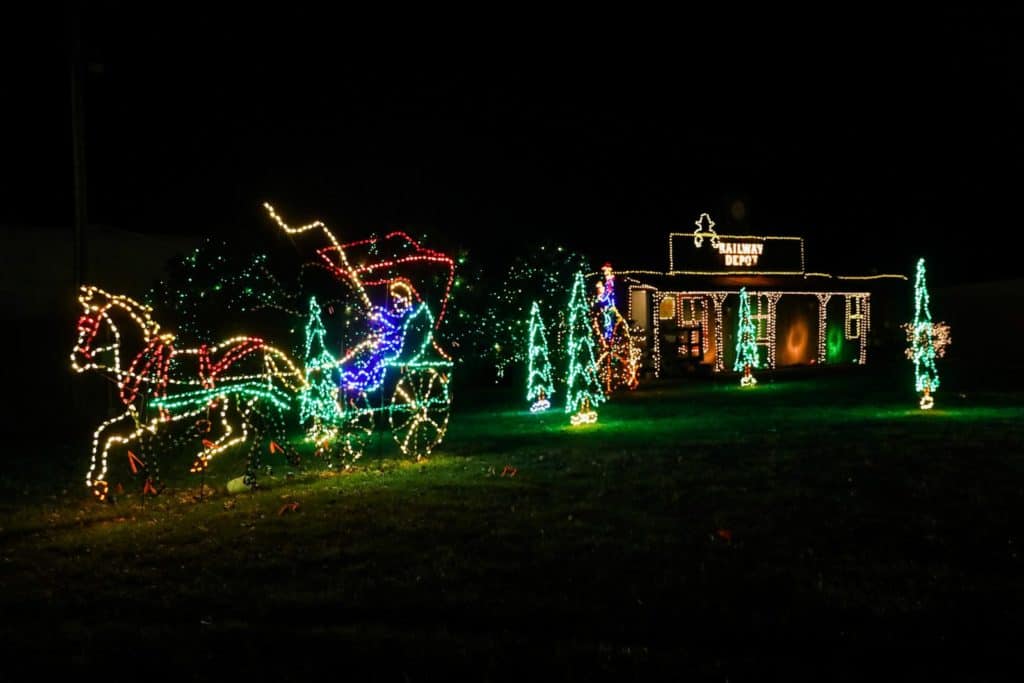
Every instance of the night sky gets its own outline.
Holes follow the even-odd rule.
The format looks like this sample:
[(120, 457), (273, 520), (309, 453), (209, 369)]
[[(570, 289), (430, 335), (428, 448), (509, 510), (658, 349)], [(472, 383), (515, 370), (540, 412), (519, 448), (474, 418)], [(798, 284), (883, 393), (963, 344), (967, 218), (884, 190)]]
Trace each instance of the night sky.
[[(268, 227), (258, 205), (269, 199), (295, 220), (321, 217), (348, 237), (398, 225), (465, 247), (482, 262), (499, 260), (535, 239), (550, 238), (622, 267), (667, 267), (665, 233), (688, 229), (701, 211), (710, 211), (723, 229), (807, 236), (809, 269), (855, 274), (911, 271), (914, 258), (926, 255), (935, 284), (1021, 277), (1024, 267), (999, 241), (1018, 237), (1024, 88), (1020, 17), (949, 13), (902, 17), (730, 16), (558, 17), (458, 15), (420, 24), (306, 12), (190, 12), (175, 4), (159, 15), (102, 4), (82, 11), (89, 222), (140, 231), (237, 236)], [(0, 225), (71, 226), (73, 215), (68, 19), (60, 14), (25, 21), (46, 30), (41, 40), (27, 39), (7, 58), (10, 132), (5, 161), (10, 173)]]

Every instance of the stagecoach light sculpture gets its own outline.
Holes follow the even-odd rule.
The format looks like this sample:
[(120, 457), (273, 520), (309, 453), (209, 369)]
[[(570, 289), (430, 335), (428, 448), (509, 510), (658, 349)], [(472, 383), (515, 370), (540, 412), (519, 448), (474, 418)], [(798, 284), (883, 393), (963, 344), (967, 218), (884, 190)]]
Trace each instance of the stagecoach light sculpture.
[[(428, 455), (444, 438), (451, 409), (450, 381), (454, 363), (451, 356), (438, 344), (435, 333), (445, 314), (454, 277), (455, 260), (440, 252), (425, 247), (404, 232), (394, 231), (381, 238), (372, 238), (342, 244), (320, 220), (293, 229), (280, 217), (269, 203), (263, 204), (270, 216), (287, 235), (319, 234), (326, 240), (316, 251), (321, 266), (326, 265), (338, 282), (353, 292), (361, 304), (369, 327), (365, 337), (347, 350), (334, 364), (340, 378), (336, 407), (319, 416), (320, 448), (333, 456), (357, 459), (362, 455), (378, 425), (377, 415), (385, 415), (393, 437), (403, 454), (419, 460)], [(447, 276), (436, 319), (428, 302), (405, 272), (411, 266), (441, 267)], [(367, 288), (381, 287), (388, 303), (375, 306)], [(396, 256), (382, 260), (376, 256), (384, 245), (393, 245)]]
[[(144, 475), (144, 494), (157, 493), (161, 488), (156, 456), (156, 440), (173, 430), (175, 443), (195, 444), (191, 472), (204, 473), (215, 456), (234, 446), (248, 444), (249, 453), (242, 481), (246, 489), (255, 486), (264, 441), (271, 455), (283, 454), (291, 464), (298, 464), (298, 453), (289, 444), (285, 416), (295, 413), (301, 397), (310, 390), (310, 368), (303, 369), (283, 350), (256, 336), (241, 336), (192, 348), (178, 348), (174, 334), (163, 329), (153, 318), (151, 308), (130, 298), (89, 285), (82, 287), (78, 298), (82, 308), (70, 361), (74, 372), (96, 371), (115, 381), (122, 412), (100, 424), (93, 433), (90, 464), (84, 482), (98, 500), (110, 500), (109, 461), (112, 450), (131, 447), (127, 454), (132, 473)], [(327, 432), (339, 453), (354, 459), (361, 455), (377, 425), (377, 415), (384, 412), (395, 440), (404, 454), (422, 458), (442, 441), (448, 424), (451, 401), (449, 386), (454, 362), (435, 340), (435, 331), (444, 315), (454, 276), (454, 260), (439, 252), (425, 248), (403, 232), (342, 245), (320, 221), (297, 228), (290, 228), (267, 203), (268, 213), (287, 234), (294, 235), (320, 229), (328, 244), (315, 251), (337, 279), (353, 289), (362, 304), (371, 328), (367, 336), (335, 362), (340, 379)], [(389, 273), (413, 264), (441, 265), (448, 275), (437, 318), (410, 279)], [(389, 260), (367, 259), (352, 267), (345, 250), (379, 246), (390, 239), (405, 251)], [(377, 285), (386, 287), (388, 304), (374, 306), (366, 289)], [(141, 338), (137, 348), (127, 348), (127, 339)], [(122, 338), (122, 332), (130, 326), (139, 334)], [(372, 392), (382, 397), (375, 408), (370, 402)]]

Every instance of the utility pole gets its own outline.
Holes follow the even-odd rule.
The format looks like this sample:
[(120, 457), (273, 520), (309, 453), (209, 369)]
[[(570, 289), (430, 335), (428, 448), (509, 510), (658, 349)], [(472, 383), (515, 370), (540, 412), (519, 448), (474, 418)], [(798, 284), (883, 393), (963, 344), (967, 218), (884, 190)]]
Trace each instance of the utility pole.
[(75, 211), (73, 233), (73, 269), (74, 285), (76, 289), (86, 281), (86, 241), (87, 219), (86, 186), (86, 170), (84, 124), (83, 74), (81, 39), (81, 6), (77, 3), (70, 3), (69, 18), (71, 37), (70, 75), (71, 95), (72, 139)]
[[(83, 67), (81, 30), (82, 18), (82, 3), (72, 2), (68, 6), (68, 17), (71, 45), (69, 64), (71, 106), (74, 213), (72, 255), (73, 291), (67, 294), (75, 294), (88, 278), (86, 270), (87, 259), (86, 250), (88, 217), (86, 200), (87, 196), (86, 178), (84, 97), (83, 92), (85, 71)], [(82, 391), (77, 382), (71, 382), (71, 415), (80, 415), (90, 401)], [(107, 416), (113, 415), (114, 396), (110, 385), (105, 389)], [(73, 301), (75, 297), (69, 296), (69, 301)]]

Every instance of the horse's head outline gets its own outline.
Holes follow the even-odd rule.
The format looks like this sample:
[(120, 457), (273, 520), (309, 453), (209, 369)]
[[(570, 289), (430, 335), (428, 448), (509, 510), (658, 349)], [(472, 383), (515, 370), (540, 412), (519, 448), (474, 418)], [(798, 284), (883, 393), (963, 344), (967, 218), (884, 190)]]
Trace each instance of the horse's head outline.
[[(77, 321), (77, 339), (70, 356), (72, 369), (79, 373), (93, 369), (118, 371), (118, 348), (120, 341), (120, 333), (107, 314), (111, 308), (116, 306), (122, 309), (139, 323), (144, 335), (148, 338), (158, 334), (159, 326), (150, 317), (152, 309), (125, 296), (112, 294), (94, 285), (82, 285), (78, 299), (82, 307), (82, 314)], [(99, 346), (96, 343), (101, 331), (105, 327), (113, 337), (109, 343)]]

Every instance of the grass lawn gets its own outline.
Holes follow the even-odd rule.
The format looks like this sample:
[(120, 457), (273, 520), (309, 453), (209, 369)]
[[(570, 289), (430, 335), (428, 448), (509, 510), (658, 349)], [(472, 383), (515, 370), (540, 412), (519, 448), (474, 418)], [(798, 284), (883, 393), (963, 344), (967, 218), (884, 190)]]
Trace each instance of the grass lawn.
[[(1019, 675), (1019, 638), (1024, 631), (1024, 479), (1022, 394), (1007, 390), (961, 394), (943, 388), (934, 411), (918, 411), (903, 366), (896, 381), (882, 372), (766, 381), (754, 389), (712, 382), (647, 386), (604, 405), (596, 425), (571, 428), (560, 411), (533, 417), (513, 395), (460, 391), (446, 442), (426, 463), (408, 462), (387, 442), (343, 475), (307, 467), (289, 477), (280, 461), (260, 492), (234, 497), (218, 491), (196, 502), (197, 482), (184, 476), (188, 461), (161, 463), (168, 490), (143, 504), (131, 494), (112, 507), (93, 503), (82, 482), (89, 444), (70, 444), (50, 461), (43, 447), (13, 461), (0, 483), (0, 640), (8, 673), (57, 665), (106, 676), (208, 678), (215, 669), (287, 680), (327, 667), (330, 681), (358, 677), (397, 679), (652, 678), (864, 680), (938, 678), (973, 680)], [(219, 489), (243, 467), (226, 454), (206, 480)]]

